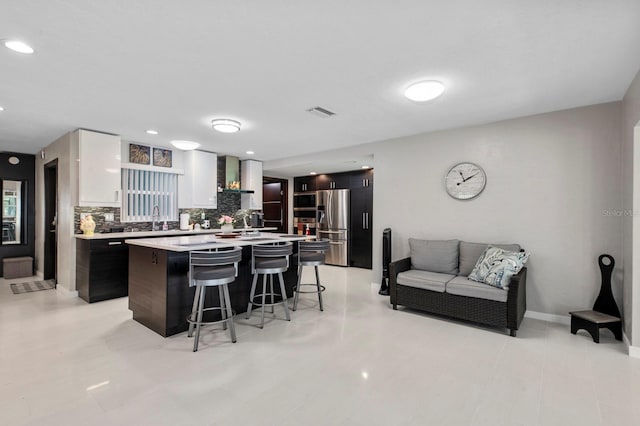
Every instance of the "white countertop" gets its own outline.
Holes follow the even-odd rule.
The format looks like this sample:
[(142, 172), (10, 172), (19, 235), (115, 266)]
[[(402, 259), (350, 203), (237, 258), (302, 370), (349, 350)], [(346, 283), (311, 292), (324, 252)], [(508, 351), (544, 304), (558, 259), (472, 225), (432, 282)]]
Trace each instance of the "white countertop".
[(258, 235), (247, 235), (234, 238), (221, 238), (215, 234), (182, 236), (158, 238), (148, 238), (125, 240), (127, 244), (169, 251), (180, 252), (218, 248), (253, 245), (258, 244), (271, 243), (283, 241), (298, 241), (308, 239), (315, 239), (315, 236), (310, 236), (275, 233), (261, 233)]
[[(121, 238), (144, 237), (159, 237), (185, 235), (200, 235), (221, 233), (222, 229), (216, 228), (217, 229), (183, 230), (153, 231), (116, 232), (112, 233), (95, 233), (91, 237), (83, 234), (74, 234), (75, 237), (81, 239), (102, 239)], [(234, 232), (241, 232), (245, 231), (249, 232), (256, 231), (273, 231), (278, 228), (273, 227), (265, 227), (261, 228), (234, 228)]]

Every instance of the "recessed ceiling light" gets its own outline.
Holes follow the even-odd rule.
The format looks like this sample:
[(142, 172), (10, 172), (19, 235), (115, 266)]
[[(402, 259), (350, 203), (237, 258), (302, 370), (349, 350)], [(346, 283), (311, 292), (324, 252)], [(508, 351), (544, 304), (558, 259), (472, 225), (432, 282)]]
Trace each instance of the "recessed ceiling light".
[(427, 101), (434, 99), (438, 97), (444, 92), (445, 88), (444, 84), (438, 81), (432, 80), (428, 81), (424, 81), (413, 84), (408, 87), (405, 91), (405, 96), (411, 100), (418, 102), (422, 102)]
[(315, 175), (318, 173), (314, 172), (310, 172), (310, 175)]
[(247, 156), (248, 155), (252, 155), (256, 153), (253, 151), (246, 151)]
[(367, 165), (364, 165), (360, 167), (363, 169), (367, 169), (371, 168)]
[(200, 143), (192, 141), (182, 140), (172, 140), (170, 143), (175, 147), (182, 150), (192, 150), (196, 149), (200, 147)]
[(1, 105), (0, 107), (0, 112), (3, 111), (4, 111), (4, 109)]
[(225, 133), (234, 133), (239, 131), (241, 127), (241, 123), (235, 120), (227, 119), (214, 119), (211, 123), (213, 129), (220, 132)]
[(152, 135), (158, 135), (159, 132), (155, 130), (151, 129), (147, 130), (146, 129), (146, 133)]
[(26, 54), (30, 54), (34, 53), (34, 49), (25, 43), (17, 40), (4, 40), (3, 42), (5, 46), (6, 47), (12, 50), (17, 52)]

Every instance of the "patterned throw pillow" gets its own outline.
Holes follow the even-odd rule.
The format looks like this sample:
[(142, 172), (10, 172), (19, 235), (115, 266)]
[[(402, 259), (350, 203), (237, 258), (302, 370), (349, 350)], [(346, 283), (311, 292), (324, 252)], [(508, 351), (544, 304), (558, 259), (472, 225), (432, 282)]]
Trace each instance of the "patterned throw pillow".
[(512, 276), (520, 272), (529, 257), (529, 252), (511, 252), (492, 246), (488, 246), (487, 248), (477, 261), (475, 266), (468, 278), (472, 280), (488, 284), (500, 288), (507, 289)]

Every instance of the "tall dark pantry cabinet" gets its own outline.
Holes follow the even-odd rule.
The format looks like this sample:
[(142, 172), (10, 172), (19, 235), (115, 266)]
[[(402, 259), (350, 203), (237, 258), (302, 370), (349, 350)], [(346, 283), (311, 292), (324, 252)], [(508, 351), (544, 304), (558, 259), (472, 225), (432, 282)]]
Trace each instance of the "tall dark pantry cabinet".
[(372, 267), (372, 238), (373, 204), (373, 171), (371, 169), (352, 174), (350, 179), (351, 209), (351, 225), (350, 266), (371, 269)]

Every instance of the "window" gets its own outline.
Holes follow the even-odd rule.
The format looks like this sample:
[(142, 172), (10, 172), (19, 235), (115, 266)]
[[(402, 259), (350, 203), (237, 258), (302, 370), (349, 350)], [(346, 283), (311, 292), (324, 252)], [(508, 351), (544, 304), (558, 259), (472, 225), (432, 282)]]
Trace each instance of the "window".
[(121, 222), (138, 222), (153, 221), (153, 206), (158, 206), (159, 213), (158, 220), (163, 221), (178, 221), (178, 202), (177, 197), (178, 175), (173, 173), (123, 168), (122, 173), (123, 200), (122, 205)]

